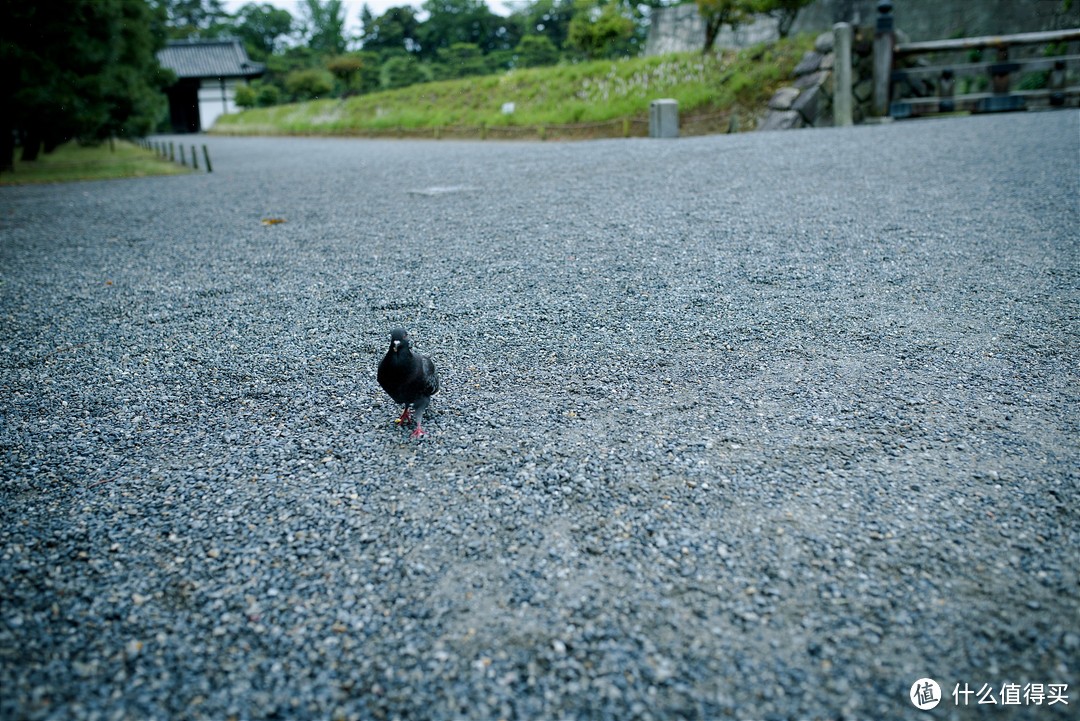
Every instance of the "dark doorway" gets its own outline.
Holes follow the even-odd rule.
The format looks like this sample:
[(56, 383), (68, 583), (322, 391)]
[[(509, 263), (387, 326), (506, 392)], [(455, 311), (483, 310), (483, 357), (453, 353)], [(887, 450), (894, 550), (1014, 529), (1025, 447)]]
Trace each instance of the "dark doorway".
[(198, 100), (199, 79), (181, 79), (178, 83), (168, 90), (171, 126), (174, 133), (198, 133), (201, 129)]

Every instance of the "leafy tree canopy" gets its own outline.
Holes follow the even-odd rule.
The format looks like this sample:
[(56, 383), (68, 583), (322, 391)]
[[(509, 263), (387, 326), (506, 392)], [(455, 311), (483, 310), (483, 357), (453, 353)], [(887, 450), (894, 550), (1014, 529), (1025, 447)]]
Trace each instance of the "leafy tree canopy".
[(150, 130), (166, 110), (162, 89), (176, 78), (159, 66), (154, 53), (164, 44), (165, 13), (141, 0), (54, 0), (50, 3), (6, 2), (0, 6), (0, 27), (4, 27), (4, 42), (0, 44), (0, 100), (5, 110), (0, 116), (0, 164), (11, 168), (16, 134), (23, 142), (23, 159), (33, 160), (42, 144), (47, 152), (70, 138), (91, 142), (118, 135), (140, 136)]

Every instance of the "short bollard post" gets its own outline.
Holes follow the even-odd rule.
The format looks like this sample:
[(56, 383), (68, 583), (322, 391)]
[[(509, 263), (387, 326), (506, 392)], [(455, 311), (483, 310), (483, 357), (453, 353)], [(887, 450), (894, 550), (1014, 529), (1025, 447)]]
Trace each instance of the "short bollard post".
[(193, 169), (198, 170), (199, 166), (197, 156), (196, 146), (192, 144), (191, 148), (191, 152), (192, 164)]
[(170, 161), (175, 162), (175, 153), (174, 144), (171, 140), (168, 144), (168, 157)]
[(212, 172), (212, 168), (209, 153), (206, 145), (202, 145), (203, 151), (206, 168), (208, 173)]
[(678, 138), (679, 132), (678, 101), (672, 99), (661, 99), (650, 102), (649, 138)]
[(182, 166), (186, 166), (185, 150), (183, 145), (180, 145), (179, 149), (180, 151), (180, 163)]

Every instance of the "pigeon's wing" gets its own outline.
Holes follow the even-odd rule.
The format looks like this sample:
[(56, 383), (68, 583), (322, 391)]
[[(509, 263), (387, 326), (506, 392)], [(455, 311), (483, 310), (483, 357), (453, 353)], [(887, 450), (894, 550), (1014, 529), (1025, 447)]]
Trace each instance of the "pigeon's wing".
[(421, 360), (422, 376), (424, 387), (423, 394), (429, 396), (433, 395), (439, 391), (439, 381), (434, 364), (429, 357), (423, 356)]

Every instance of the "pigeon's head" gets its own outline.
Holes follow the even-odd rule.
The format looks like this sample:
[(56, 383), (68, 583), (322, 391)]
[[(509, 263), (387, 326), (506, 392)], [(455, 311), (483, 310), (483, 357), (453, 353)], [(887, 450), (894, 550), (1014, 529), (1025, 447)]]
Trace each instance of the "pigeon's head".
[(390, 351), (396, 353), (402, 350), (408, 350), (410, 347), (410, 340), (407, 331), (403, 328), (398, 327), (393, 329), (391, 333)]

